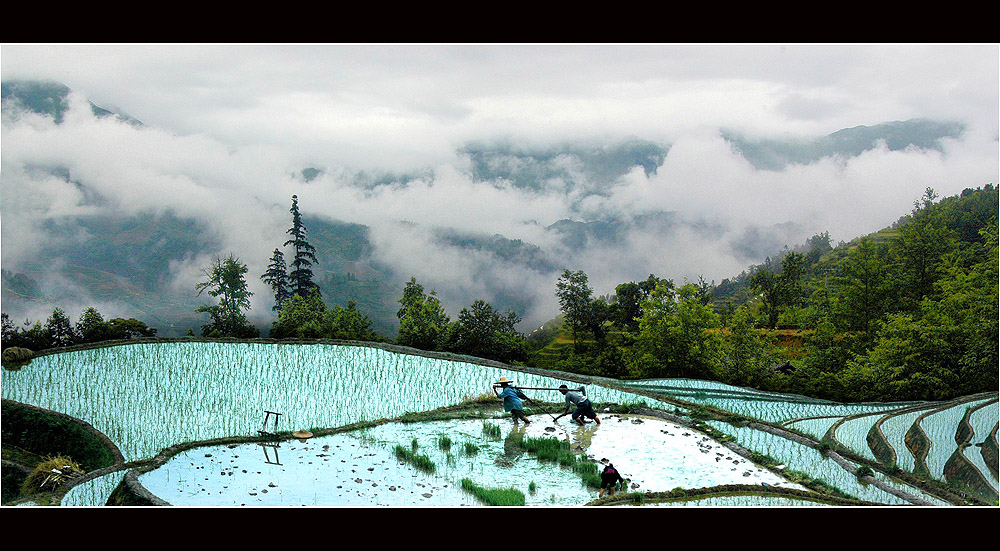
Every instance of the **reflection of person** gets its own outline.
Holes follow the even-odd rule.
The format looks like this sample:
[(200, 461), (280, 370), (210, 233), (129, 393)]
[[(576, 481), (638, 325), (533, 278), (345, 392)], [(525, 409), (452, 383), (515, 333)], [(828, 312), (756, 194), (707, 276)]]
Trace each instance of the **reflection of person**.
[(515, 426), (518, 425), (518, 419), (524, 420), (525, 425), (530, 424), (523, 411), (523, 405), (520, 398), (528, 399), (520, 390), (509, 386), (513, 382), (503, 377), (493, 386), (495, 394), (497, 393), (496, 389), (497, 385), (504, 390), (496, 395), (503, 400), (504, 410), (510, 412)]
[(576, 391), (570, 391), (566, 385), (560, 385), (559, 390), (566, 398), (566, 408), (564, 412), (554, 419), (557, 420), (568, 413), (571, 407), (577, 406), (571, 417), (574, 421), (581, 425), (586, 423), (584, 416), (593, 419), (597, 424), (601, 424), (595, 412), (589, 399), (582, 394)]
[(620, 473), (614, 468), (613, 464), (609, 463), (604, 469), (601, 474), (601, 486), (599, 494), (599, 498), (603, 496), (607, 489), (609, 496), (615, 495), (616, 487), (619, 483), (624, 483), (625, 479), (621, 477)]

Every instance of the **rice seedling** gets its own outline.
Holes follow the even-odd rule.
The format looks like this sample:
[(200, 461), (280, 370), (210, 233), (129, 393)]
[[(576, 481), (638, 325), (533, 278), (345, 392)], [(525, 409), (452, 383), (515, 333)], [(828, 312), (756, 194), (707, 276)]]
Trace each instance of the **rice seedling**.
[(483, 433), (490, 438), (495, 439), (500, 439), (502, 434), (501, 429), (498, 425), (484, 421), (483, 422)]
[(534, 480), (529, 483), (529, 491), (531, 494), (535, 494), (537, 490), (537, 486)]
[(479, 446), (472, 442), (464, 442), (464, 448), (465, 454), (468, 456), (476, 455), (479, 451)]
[(452, 445), (452, 441), (449, 436), (444, 435), (440, 435), (438, 439), (438, 446), (441, 450), (446, 452), (450, 451)]
[(523, 493), (515, 488), (487, 488), (480, 486), (468, 478), (463, 478), (461, 482), (462, 489), (470, 493), (485, 503), (492, 506), (525, 506), (525, 497)]
[(412, 465), (422, 471), (429, 473), (434, 473), (436, 470), (436, 464), (426, 455), (419, 455), (410, 450), (409, 450), (402, 446), (397, 444), (394, 449), (396, 457)]

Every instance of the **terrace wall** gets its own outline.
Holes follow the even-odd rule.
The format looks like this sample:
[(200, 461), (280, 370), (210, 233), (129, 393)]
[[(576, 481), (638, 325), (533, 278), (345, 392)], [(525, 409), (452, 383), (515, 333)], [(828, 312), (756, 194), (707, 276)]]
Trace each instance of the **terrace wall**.
[(3, 399), (0, 414), (2, 418), (2, 437), (5, 445), (17, 447), (41, 456), (67, 455), (88, 471), (106, 467), (124, 462), (124, 458), (117, 445), (104, 434), (85, 421), (65, 414), (30, 405)]

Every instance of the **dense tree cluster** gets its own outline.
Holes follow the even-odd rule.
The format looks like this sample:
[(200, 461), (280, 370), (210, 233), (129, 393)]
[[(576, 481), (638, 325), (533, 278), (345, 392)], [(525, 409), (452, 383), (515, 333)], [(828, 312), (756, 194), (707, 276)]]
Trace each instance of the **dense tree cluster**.
[(405, 286), (400, 303), (401, 307), (397, 313), (400, 323), (397, 344), (428, 350), (444, 351), (491, 359), (509, 363), (524, 362), (527, 358), (524, 336), (516, 330), (516, 326), (521, 320), (514, 312), (501, 313), (485, 300), (477, 300), (469, 307), (461, 310), (456, 320), (452, 322), (432, 290), (428, 295), (414, 277)]
[(44, 324), (25, 320), (21, 327), (16, 326), (6, 312), (0, 315), (2, 322), (2, 348), (19, 347), (37, 351), (44, 349), (113, 340), (124, 340), (145, 337), (154, 337), (157, 329), (148, 327), (145, 323), (133, 318), (113, 318), (107, 321), (94, 307), (88, 307), (81, 314), (76, 324), (72, 324), (69, 318), (61, 308), (55, 308)]

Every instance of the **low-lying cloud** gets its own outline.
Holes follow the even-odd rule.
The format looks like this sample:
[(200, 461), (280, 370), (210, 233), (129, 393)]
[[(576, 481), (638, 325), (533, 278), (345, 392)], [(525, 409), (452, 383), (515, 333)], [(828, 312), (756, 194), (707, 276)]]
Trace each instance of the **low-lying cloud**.
[[(462, 144), (454, 144), (452, 161), (411, 168), (426, 175), (406, 182), (365, 187), (355, 186), (355, 172), (334, 162), (315, 164), (324, 172), (305, 183), (301, 155), (274, 146), (232, 145), (204, 135), (178, 135), (149, 126), (134, 126), (108, 118), (95, 118), (84, 99), (75, 95), (62, 125), (30, 112), (4, 113), (2, 170), (2, 260), (4, 269), (15, 271), (33, 261), (39, 250), (75, 234), (52, 231), (55, 226), (71, 226), (82, 217), (170, 211), (205, 230), (210, 248), (171, 262), (167, 275), (172, 292), (191, 296), (212, 258), (233, 253), (249, 266), (248, 282), (254, 294), (252, 318), (264, 322), (272, 317), (270, 292), (260, 280), (273, 250), (288, 238), (290, 197), (297, 193), (303, 214), (369, 226), (372, 247), (370, 262), (391, 268), (400, 292), (411, 276), (441, 297), (452, 316), (476, 299), (503, 300), (519, 297), (525, 328), (535, 327), (559, 312), (554, 288), (561, 269), (585, 270), (597, 295), (612, 293), (617, 283), (643, 279), (651, 273), (679, 281), (701, 277), (719, 282), (762, 260), (771, 246), (796, 246), (818, 232), (829, 231), (835, 242), (874, 232), (906, 214), (928, 186), (945, 196), (996, 181), (998, 167), (996, 135), (976, 124), (961, 139), (944, 141), (942, 151), (915, 149), (892, 151), (882, 145), (851, 158), (830, 158), (777, 170), (758, 170), (737, 153), (716, 127), (701, 127), (676, 135), (655, 172), (637, 167), (593, 189), (584, 185), (586, 177), (570, 154), (552, 160), (572, 181), (553, 179), (531, 189), (504, 180), (482, 181), (473, 178), (468, 158), (456, 153)], [(545, 270), (510, 262), (485, 251), (455, 246), (437, 237), (442, 228), (470, 235), (499, 236), (539, 247), (547, 262)], [(606, 239), (588, 238), (583, 248), (570, 246), (552, 225), (562, 220), (616, 222), (621, 231)], [(45, 288), (71, 289), (81, 311), (89, 297), (52, 268)], [(112, 314), (134, 317), (111, 303), (100, 303)]]

